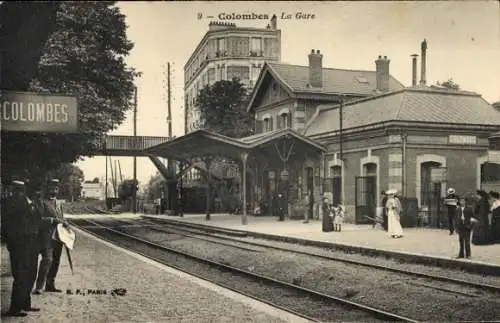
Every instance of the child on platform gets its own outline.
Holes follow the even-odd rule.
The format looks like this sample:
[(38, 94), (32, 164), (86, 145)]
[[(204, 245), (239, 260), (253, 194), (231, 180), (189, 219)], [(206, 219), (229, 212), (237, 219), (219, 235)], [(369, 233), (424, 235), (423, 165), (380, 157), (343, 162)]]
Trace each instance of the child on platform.
[(333, 220), (334, 227), (334, 231), (339, 232), (341, 232), (341, 228), (343, 221), (344, 217), (344, 213), (342, 205), (338, 204), (337, 204), (333, 206), (334, 216), (334, 222)]

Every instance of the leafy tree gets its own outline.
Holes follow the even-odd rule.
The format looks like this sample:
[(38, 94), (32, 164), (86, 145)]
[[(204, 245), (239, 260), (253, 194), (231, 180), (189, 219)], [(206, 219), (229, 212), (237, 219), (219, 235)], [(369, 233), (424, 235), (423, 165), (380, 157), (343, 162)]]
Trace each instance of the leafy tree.
[(99, 179), (100, 178), (96, 177), (90, 182), (93, 183), (99, 183)]
[(51, 177), (59, 179), (59, 198), (64, 199), (71, 201), (77, 199), (81, 196), (82, 186), (84, 179), (84, 174), (82, 170), (77, 166), (69, 163), (65, 163), (55, 170), (50, 173)]
[(146, 193), (145, 195), (148, 200), (153, 200), (160, 197), (164, 185), (164, 181), (163, 177), (159, 174), (155, 174), (157, 175), (152, 176), (149, 181), (145, 189)]
[(450, 89), (456, 90), (460, 90), (460, 86), (456, 83), (454, 82), (452, 78), (449, 79), (443, 82), (437, 82), (437, 85), (440, 86)]
[(252, 134), (252, 128), (253, 118), (246, 110), (248, 99), (246, 88), (242, 85), (239, 79), (234, 78), (230, 81), (224, 80), (216, 82), (211, 86), (207, 86), (200, 91), (196, 101), (197, 108), (199, 109), (204, 129), (222, 134), (231, 137), (243, 137)]
[(118, 188), (118, 196), (120, 200), (125, 201), (133, 197), (134, 191), (138, 186), (139, 182), (133, 179), (127, 179), (120, 183), (120, 184)]
[[(2, 164), (3, 176), (43, 176), (47, 170), (55, 169), (62, 163), (71, 163), (83, 156), (92, 156), (104, 135), (124, 121), (126, 112), (132, 108), (133, 82), (138, 73), (126, 65), (125, 58), (134, 46), (126, 37), (125, 16), (114, 6), (115, 2), (106, 1), (74, 2), (59, 2), (56, 7), (54, 27), (48, 29), (48, 36), (43, 43), (39, 59), (30, 56), (28, 61), (36, 60), (36, 70), (26, 72), (29, 76), (29, 83), (23, 80), (8, 83), (16, 78), (16, 67), (2, 72), (2, 83), (11, 84), (10, 89), (47, 93), (71, 93), (79, 98), (79, 121), (80, 129), (78, 134), (28, 133), (15, 132), (2, 134)], [(7, 39), (13, 39), (24, 24), (29, 23), (30, 15), (22, 15), (27, 11), (33, 10), (29, 4), (21, 2), (2, 2), (2, 12), (15, 12), (2, 25), (17, 21), (18, 30), (14, 28), (4, 31)], [(7, 49), (7, 58), (22, 54), (23, 46), (12, 46)], [(16, 10), (16, 6), (25, 8)], [(24, 62), (18, 60), (17, 64)], [(37, 38), (43, 39), (43, 35)]]

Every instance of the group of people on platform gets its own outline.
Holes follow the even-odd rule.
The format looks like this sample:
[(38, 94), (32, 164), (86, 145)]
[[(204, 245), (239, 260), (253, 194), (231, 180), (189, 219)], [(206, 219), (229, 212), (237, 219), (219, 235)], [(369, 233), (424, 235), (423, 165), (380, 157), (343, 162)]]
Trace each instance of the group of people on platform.
[[(10, 307), (6, 315), (18, 317), (26, 316), (28, 312), (37, 312), (41, 309), (32, 306), (31, 299), (31, 293), (34, 288), (34, 294), (42, 294), (43, 290), (47, 292), (61, 292), (55, 285), (55, 281), (58, 271), (63, 245), (60, 239), (60, 229), (69, 227), (63, 215), (62, 209), (56, 198), (59, 190), (58, 188), (59, 182), (56, 178), (46, 183), (46, 195), (42, 196), (42, 185), (28, 185), (22, 181), (12, 181), (12, 194), (2, 198), (1, 227), (1, 236), (2, 244), (6, 244), (9, 253), (13, 282)], [(38, 265), (39, 254), (42, 259)]]
[(489, 244), (500, 243), (500, 194), (496, 191), (487, 192), (483, 190), (477, 190), (475, 200), (469, 194), (464, 200), (458, 196), (453, 188), (449, 188), (444, 203), (447, 208), (449, 232), (451, 236), (456, 230), (460, 235), (459, 227), (460, 223), (457, 217), (457, 213), (460, 207), (466, 206), (470, 211), (471, 223), (466, 224), (471, 227), (472, 234), (472, 244), (477, 245), (485, 245)]
[(344, 208), (341, 204), (337, 203), (330, 203), (327, 197), (323, 199), (322, 211), (323, 215), (322, 220), (323, 220), (322, 227), (322, 231), (326, 232), (330, 232), (332, 231), (337, 232), (341, 232), (341, 228), (344, 220)]

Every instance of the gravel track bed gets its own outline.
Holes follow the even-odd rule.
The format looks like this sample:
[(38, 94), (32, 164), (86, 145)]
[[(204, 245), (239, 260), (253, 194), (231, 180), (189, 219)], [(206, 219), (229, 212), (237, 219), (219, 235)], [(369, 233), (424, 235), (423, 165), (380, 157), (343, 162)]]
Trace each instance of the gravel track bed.
[[(290, 249), (298, 251), (314, 253), (323, 256), (328, 256), (384, 266), (404, 270), (411, 270), (424, 273), (437, 275), (445, 277), (465, 280), (476, 283), (487, 284), (500, 287), (500, 277), (476, 274), (454, 269), (450, 269), (420, 264), (414, 264), (396, 260), (364, 255), (357, 253), (349, 253), (333, 249), (329, 249), (277, 241), (273, 241), (251, 237), (242, 238), (234, 237), (230, 237), (233, 239), (245, 242), (245, 241)], [(169, 225), (161, 225), (153, 224), (160, 229), (176, 229)], [(189, 230), (204, 233), (203, 231), (189, 228)], [(148, 222), (140, 222), (144, 224), (148, 224)]]
[[(214, 268), (183, 257), (178, 255), (168, 253), (130, 240), (117, 234), (102, 230), (103, 229), (92, 230), (90, 227), (89, 230), (101, 235), (109, 238), (118, 245), (136, 250), (160, 259), (166, 263), (171, 263), (187, 270), (188, 272), (196, 274), (211, 280), (275, 303), (281, 306), (293, 309), (297, 312), (329, 322), (335, 321), (354, 322), (376, 322), (381, 320), (374, 319), (372, 315), (360, 310), (349, 308), (327, 301), (300, 294), (295, 290), (278, 287), (264, 283), (245, 276), (219, 270)], [(152, 237), (144, 235), (140, 236), (149, 239)]]
[[(338, 297), (350, 297), (353, 301), (419, 320), (428, 321), (454, 321), (467, 319), (472, 320), (491, 320), (500, 318), (500, 299), (495, 295), (487, 293), (483, 296), (479, 294), (475, 297), (451, 293), (413, 284), (426, 281), (390, 272), (371, 269), (365, 267), (319, 259), (304, 255), (295, 255), (278, 251), (269, 251), (258, 253), (250, 253), (230, 247), (209, 243), (194, 239), (188, 238), (169, 241), (168, 234), (150, 230), (146, 228), (122, 228), (127, 232), (160, 243), (166, 243), (170, 246), (180, 250), (240, 268), (249, 270)], [(463, 292), (470, 292), (475, 290), (445, 283), (427, 282), (431, 286), (445, 286)]]

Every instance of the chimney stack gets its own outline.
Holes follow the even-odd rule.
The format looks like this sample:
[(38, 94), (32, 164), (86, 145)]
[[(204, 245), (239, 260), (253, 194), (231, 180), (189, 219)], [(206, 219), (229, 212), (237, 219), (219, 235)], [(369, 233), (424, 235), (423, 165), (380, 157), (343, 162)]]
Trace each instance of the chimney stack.
[(376, 90), (378, 91), (385, 92), (389, 91), (389, 79), (390, 81), (389, 66), (390, 61), (386, 56), (382, 57), (380, 54), (375, 62), (376, 64)]
[(411, 55), (412, 59), (412, 85), (413, 87), (417, 85), (417, 59), (418, 55), (417, 54), (413, 54)]
[(277, 16), (275, 15), (273, 15), (271, 19), (271, 29), (276, 30), (277, 28)]
[(309, 74), (310, 78), (309, 82), (312, 87), (322, 87), (323, 72), (322, 65), (322, 58), (323, 56), (318, 49), (315, 53), (314, 49), (312, 49), (311, 53), (308, 55), (309, 59)]
[(420, 85), (426, 85), (426, 57), (427, 43), (425, 38), (424, 40), (421, 44), (421, 76)]

